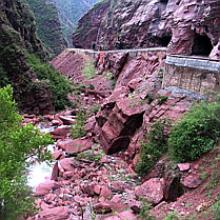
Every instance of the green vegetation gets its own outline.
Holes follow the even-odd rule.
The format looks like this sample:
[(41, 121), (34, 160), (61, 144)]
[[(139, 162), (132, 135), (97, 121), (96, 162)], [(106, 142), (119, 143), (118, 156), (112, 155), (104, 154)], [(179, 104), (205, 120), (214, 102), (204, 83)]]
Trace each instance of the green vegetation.
[(93, 146), (92, 149), (84, 152), (82, 152), (77, 155), (77, 159), (83, 159), (96, 162), (100, 162), (100, 161), (105, 154), (103, 150), (99, 147), (101, 146)]
[(164, 220), (178, 220), (179, 219), (176, 213), (174, 212), (169, 213), (167, 216), (166, 216)]
[(181, 162), (194, 160), (198, 158), (203, 154), (207, 152), (213, 148), (218, 141), (220, 134), (220, 105), (217, 101), (216, 103), (203, 103), (195, 105), (187, 114), (185, 114), (184, 118), (175, 125), (172, 129), (168, 140), (169, 150), (171, 157), (175, 160)]
[(91, 113), (93, 114), (97, 114), (101, 107), (99, 104), (95, 104), (91, 106)]
[(42, 41), (47, 49), (51, 52), (52, 55), (55, 55), (59, 53), (66, 47), (66, 43), (64, 39), (59, 19), (59, 15), (56, 7), (54, 4), (50, 3), (49, 4), (47, 0), (27, 0), (27, 1), (31, 8), (34, 13), (36, 22), (37, 29), (37, 33), (39, 37)]
[(72, 45), (72, 34), (77, 25), (78, 22), (83, 15), (98, 1), (94, 0), (88, 0), (84, 1), (80, 0), (56, 0), (55, 3), (57, 8), (59, 12), (60, 21), (62, 26), (63, 33), (66, 39), (69, 43), (69, 45)]
[[(42, 152), (42, 148), (52, 142), (50, 136), (41, 134), (38, 129), (31, 125), (29, 125), (22, 127), (21, 122), (22, 118), (17, 112), (16, 104), (13, 100), (11, 87), (7, 85), (7, 87), (0, 89), (0, 159), (0, 172), (1, 176), (0, 181), (0, 219), (9, 220), (15, 220), (22, 214), (33, 210), (32, 201), (26, 182), (25, 172), (28, 165), (27, 159), (31, 155)], [(45, 159), (44, 155), (40, 155), (40, 159)]]
[(0, 88), (5, 86), (9, 84), (9, 80), (7, 74), (4, 70), (2, 66), (1, 65), (0, 63)]
[(146, 139), (147, 141), (142, 143), (141, 147), (141, 151), (140, 160), (137, 165), (136, 168), (137, 173), (141, 176), (143, 176), (147, 174), (147, 173), (164, 153), (166, 153), (167, 149), (167, 138), (164, 131), (166, 126), (168, 125), (168, 122), (164, 121), (159, 121), (154, 124), (153, 124), (151, 129)]
[(148, 202), (143, 199), (142, 199), (141, 203), (141, 207), (139, 215), (140, 219), (145, 220), (155, 220), (155, 218), (149, 214), (151, 207), (151, 206)]
[(49, 65), (42, 62), (37, 56), (28, 54), (27, 57), (28, 59), (28, 63), (32, 70), (36, 73), (39, 80), (46, 80), (50, 89), (52, 92), (53, 98), (53, 102), (56, 109), (57, 110), (61, 110), (65, 108), (65, 106), (66, 106), (70, 105), (70, 101), (68, 99), (68, 95), (72, 90), (70, 82), (63, 76), (52, 68), (53, 67)]
[(96, 74), (96, 69), (94, 63), (91, 61), (86, 61), (84, 65), (83, 71), (82, 71), (85, 78), (89, 80), (90, 79), (94, 78), (94, 77)]
[(71, 134), (74, 139), (75, 139), (85, 136), (86, 133), (84, 128), (86, 120), (86, 114), (84, 110), (80, 110), (82, 111), (79, 111), (76, 118), (76, 122), (72, 127)]
[(158, 105), (161, 105), (165, 103), (168, 99), (168, 97), (166, 96), (159, 96), (158, 99)]
[(214, 216), (214, 220), (220, 220), (220, 199), (216, 200), (218, 201), (213, 205)]

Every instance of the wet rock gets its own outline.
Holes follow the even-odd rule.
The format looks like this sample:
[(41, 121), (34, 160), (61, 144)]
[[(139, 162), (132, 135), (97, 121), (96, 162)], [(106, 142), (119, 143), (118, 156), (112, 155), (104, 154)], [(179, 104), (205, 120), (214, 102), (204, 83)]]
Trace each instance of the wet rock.
[(198, 187), (199, 187), (202, 182), (202, 181), (199, 176), (200, 175), (194, 174), (190, 174), (188, 175), (181, 180), (183, 181), (181, 181), (184, 187), (185, 185), (185, 187), (190, 189), (194, 189)]
[(51, 180), (47, 180), (46, 182), (39, 184), (36, 188), (35, 194), (38, 196), (43, 196), (47, 194), (51, 191), (57, 188), (58, 186), (58, 185), (55, 181)]
[(56, 207), (54, 208), (47, 209), (45, 210), (40, 212), (39, 215), (40, 219), (45, 220), (64, 220), (68, 219), (69, 215), (68, 213), (68, 209), (65, 207)]
[(86, 139), (74, 139), (76, 140), (68, 139), (58, 141), (57, 146), (61, 148), (68, 154), (76, 154), (82, 152), (91, 148), (93, 144), (92, 140), (88, 138), (84, 138)]
[(146, 199), (153, 204), (157, 204), (162, 201), (163, 197), (164, 197), (163, 193), (164, 185), (164, 179), (156, 178), (152, 178), (144, 183), (140, 186), (136, 187), (135, 191), (135, 195), (139, 198), (144, 198)]

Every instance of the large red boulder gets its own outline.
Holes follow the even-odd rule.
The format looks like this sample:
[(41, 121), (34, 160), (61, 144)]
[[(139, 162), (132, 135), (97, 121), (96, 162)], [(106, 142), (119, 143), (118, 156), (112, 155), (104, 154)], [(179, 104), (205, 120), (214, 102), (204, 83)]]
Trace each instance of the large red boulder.
[(57, 146), (65, 151), (66, 153), (71, 154), (76, 154), (82, 152), (91, 148), (93, 144), (92, 140), (88, 138), (80, 139), (81, 138), (77, 139), (67, 139), (58, 141)]
[(140, 186), (136, 187), (135, 192), (136, 196), (139, 198), (144, 198), (151, 203), (155, 205), (159, 203), (163, 200), (164, 196), (164, 192), (163, 194), (164, 188), (164, 179), (157, 178), (153, 178), (145, 182)]
[(66, 207), (56, 207), (54, 208), (46, 209), (40, 212), (39, 215), (40, 219), (45, 220), (64, 220), (68, 219), (69, 215), (68, 210)]
[(43, 196), (47, 194), (51, 191), (57, 188), (58, 186), (58, 185), (55, 181), (51, 180), (47, 180), (46, 182), (39, 184), (36, 188), (35, 194), (38, 196)]

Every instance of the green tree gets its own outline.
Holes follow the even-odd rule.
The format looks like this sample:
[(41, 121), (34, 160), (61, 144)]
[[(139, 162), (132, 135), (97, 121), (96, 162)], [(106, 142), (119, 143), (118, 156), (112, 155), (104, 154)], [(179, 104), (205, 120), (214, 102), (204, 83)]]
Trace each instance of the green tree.
[[(32, 125), (21, 126), (22, 118), (17, 112), (16, 104), (13, 99), (13, 92), (11, 86), (9, 86), (0, 89), (0, 219), (9, 220), (17, 219), (22, 214), (32, 210), (32, 198), (26, 183), (26, 169), (28, 166), (27, 158), (31, 155), (41, 152), (41, 149), (52, 142), (51, 136), (41, 134), (39, 130)], [(44, 159), (43, 155), (41, 155), (40, 159)]]

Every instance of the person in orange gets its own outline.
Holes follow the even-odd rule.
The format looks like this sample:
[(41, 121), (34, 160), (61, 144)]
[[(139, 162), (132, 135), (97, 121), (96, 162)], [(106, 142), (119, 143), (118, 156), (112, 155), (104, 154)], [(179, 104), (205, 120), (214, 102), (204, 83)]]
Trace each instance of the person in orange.
[(97, 61), (98, 73), (98, 74), (102, 74), (105, 68), (105, 58), (106, 54), (102, 49), (101, 47), (100, 47), (97, 59), (98, 63)]

